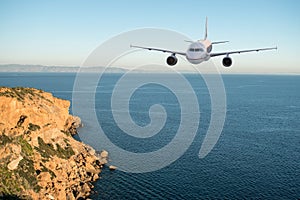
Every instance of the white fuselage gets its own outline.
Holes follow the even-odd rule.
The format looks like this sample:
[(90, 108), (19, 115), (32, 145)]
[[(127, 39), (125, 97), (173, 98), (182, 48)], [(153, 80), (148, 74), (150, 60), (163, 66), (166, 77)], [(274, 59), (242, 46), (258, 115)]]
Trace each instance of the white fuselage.
[(195, 64), (200, 64), (201, 62), (209, 60), (210, 56), (209, 53), (211, 52), (212, 48), (211, 42), (208, 40), (199, 40), (199, 41), (191, 43), (186, 53), (186, 58), (190, 63)]

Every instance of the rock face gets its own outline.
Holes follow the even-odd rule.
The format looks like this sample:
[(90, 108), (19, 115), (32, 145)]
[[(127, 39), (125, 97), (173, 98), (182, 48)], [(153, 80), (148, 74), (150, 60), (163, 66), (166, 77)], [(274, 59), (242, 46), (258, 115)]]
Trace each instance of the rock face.
[(102, 167), (106, 163), (107, 152), (103, 154), (103, 158), (96, 155), (94, 150), (89, 146), (73, 139), (71, 134), (75, 134), (80, 123), (80, 118), (69, 115), (70, 102), (53, 97), (52, 94), (44, 92), (40, 90), (29, 88), (10, 88), (0, 87), (0, 198), (4, 195), (12, 195), (27, 199), (72, 199), (85, 198), (90, 195), (93, 186), (91, 182), (97, 180)]

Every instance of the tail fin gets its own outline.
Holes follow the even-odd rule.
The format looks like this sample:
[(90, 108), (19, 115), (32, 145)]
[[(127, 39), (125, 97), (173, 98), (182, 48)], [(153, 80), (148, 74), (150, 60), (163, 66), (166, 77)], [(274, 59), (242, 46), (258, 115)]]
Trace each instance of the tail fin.
[(206, 41), (208, 34), (208, 18), (206, 17), (205, 31), (204, 41), (205, 39)]

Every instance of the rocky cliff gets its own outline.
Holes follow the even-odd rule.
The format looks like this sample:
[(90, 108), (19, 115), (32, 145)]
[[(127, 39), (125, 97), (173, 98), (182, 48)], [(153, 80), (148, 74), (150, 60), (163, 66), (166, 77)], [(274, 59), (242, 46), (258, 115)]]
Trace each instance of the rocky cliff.
[(72, 134), (76, 134), (76, 129), (80, 124), (80, 118), (69, 115), (69, 110), (70, 102), (53, 97), (52, 94), (31, 88), (12, 88), (0, 87), (0, 198), (4, 196), (13, 196), (28, 199), (73, 199), (86, 198), (90, 193), (93, 187), (91, 182), (97, 180), (103, 164), (106, 163), (107, 152), (103, 152), (102, 157), (96, 155), (95, 151), (89, 146), (73, 139)]

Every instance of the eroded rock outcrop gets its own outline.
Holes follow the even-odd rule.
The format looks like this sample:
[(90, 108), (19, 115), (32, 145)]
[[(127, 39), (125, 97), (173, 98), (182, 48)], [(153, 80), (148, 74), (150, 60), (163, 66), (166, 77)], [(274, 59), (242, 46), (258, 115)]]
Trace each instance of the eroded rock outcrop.
[(53, 97), (52, 94), (35, 89), (29, 88), (10, 88), (0, 87), (0, 195), (14, 195), (29, 199), (75, 199), (88, 197), (93, 187), (91, 182), (97, 180), (103, 164), (106, 162), (107, 152), (102, 153), (103, 157), (95, 155), (95, 151), (89, 146), (73, 139), (71, 135), (76, 134), (78, 125), (80, 127), (80, 118), (69, 115), (70, 102)]

